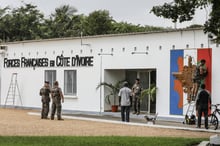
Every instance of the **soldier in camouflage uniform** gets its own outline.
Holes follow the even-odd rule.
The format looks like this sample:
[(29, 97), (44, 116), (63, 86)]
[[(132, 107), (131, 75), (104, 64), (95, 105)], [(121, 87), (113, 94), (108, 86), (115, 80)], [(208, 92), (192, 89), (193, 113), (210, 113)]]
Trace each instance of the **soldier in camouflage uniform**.
[(197, 95), (198, 90), (201, 84), (204, 84), (206, 76), (207, 76), (208, 71), (206, 65), (205, 66), (206, 60), (204, 59), (202, 59), (198, 64), (196, 67), (195, 71), (193, 75), (193, 81), (192, 96), (192, 100), (194, 101)]
[(50, 89), (49, 82), (47, 81), (45, 81), (44, 85), (40, 90), (40, 96), (42, 96), (41, 100), (42, 104), (41, 119), (47, 119), (48, 117), (49, 110), (50, 96)]
[(63, 120), (61, 117), (61, 110), (62, 108), (61, 99), (63, 103), (64, 101), (64, 99), (62, 91), (60, 87), (59, 88), (59, 84), (58, 81), (55, 81), (54, 84), (54, 86), (51, 91), (52, 97), (52, 109), (51, 116), (51, 120), (54, 120), (54, 116), (56, 111), (57, 111), (57, 119), (59, 120)]
[(141, 83), (140, 85), (140, 80), (138, 77), (135, 81), (135, 83), (132, 88), (133, 102), (133, 110), (134, 110), (133, 114), (135, 114), (139, 115), (140, 113), (140, 100), (142, 99), (140, 99), (142, 88)]

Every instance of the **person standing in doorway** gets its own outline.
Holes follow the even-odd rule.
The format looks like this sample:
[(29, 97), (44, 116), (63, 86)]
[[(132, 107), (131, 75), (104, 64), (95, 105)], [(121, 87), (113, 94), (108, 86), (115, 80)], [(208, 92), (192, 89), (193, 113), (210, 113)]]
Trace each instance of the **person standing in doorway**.
[(123, 88), (120, 89), (118, 94), (119, 98), (119, 104), (121, 107), (121, 118), (124, 123), (124, 121), (129, 122), (130, 120), (130, 113), (131, 99), (132, 101), (131, 96), (132, 98), (131, 94), (131, 90), (132, 89), (128, 88), (128, 84), (129, 83), (125, 82)]
[(133, 110), (134, 110), (133, 114), (135, 114), (139, 115), (140, 113), (140, 99), (142, 88), (140, 83), (140, 79), (138, 77), (135, 81), (135, 83), (132, 88), (133, 103)]
[(64, 100), (64, 99), (62, 91), (60, 87), (59, 86), (59, 85), (58, 81), (55, 81), (54, 84), (54, 86), (51, 91), (52, 97), (52, 109), (51, 116), (51, 120), (55, 120), (54, 119), (55, 112), (57, 112), (57, 119), (60, 120), (64, 120), (61, 117), (61, 113), (62, 107), (61, 100), (63, 104)]
[(40, 93), (39, 93), (42, 98), (41, 99), (42, 104), (41, 119), (48, 119), (49, 108), (50, 98), (50, 94), (51, 90), (50, 89), (49, 83), (50, 82), (46, 81), (45, 80), (44, 85), (40, 90)]
[(197, 128), (200, 128), (201, 126), (201, 121), (202, 113), (204, 113), (205, 121), (205, 128), (208, 129), (208, 110), (209, 102), (211, 106), (211, 96), (208, 90), (205, 89), (205, 84), (201, 84), (201, 90), (198, 92), (196, 102), (196, 109), (198, 112), (198, 117)]

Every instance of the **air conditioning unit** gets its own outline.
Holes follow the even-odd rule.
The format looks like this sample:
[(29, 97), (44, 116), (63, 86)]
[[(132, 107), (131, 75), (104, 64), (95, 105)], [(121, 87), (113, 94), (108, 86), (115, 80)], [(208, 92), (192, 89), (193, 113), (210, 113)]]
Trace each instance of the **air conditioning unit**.
[(8, 48), (8, 47), (4, 45), (0, 45), (0, 54), (3, 54), (4, 55)]
[(0, 50), (5, 50), (6, 52), (8, 47), (5, 45), (0, 45)]

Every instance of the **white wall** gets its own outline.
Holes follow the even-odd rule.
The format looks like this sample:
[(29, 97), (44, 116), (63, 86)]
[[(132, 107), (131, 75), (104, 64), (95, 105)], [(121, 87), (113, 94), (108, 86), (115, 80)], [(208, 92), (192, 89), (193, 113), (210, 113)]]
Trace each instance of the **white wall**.
[[(148, 69), (155, 68), (157, 72), (157, 98), (156, 111), (163, 115), (169, 115), (169, 106), (170, 101), (169, 92), (170, 58), (170, 51), (175, 45), (175, 49), (185, 49), (187, 45), (191, 48), (200, 48), (202, 43), (205, 48), (209, 47), (207, 37), (202, 30), (184, 31), (177, 31), (133, 34), (101, 36), (93, 37), (87, 37), (83, 39), (83, 43), (89, 43), (90, 47), (85, 45), (81, 46), (79, 38), (44, 41), (36, 41), (12, 43), (8, 43), (7, 58), (19, 58), (22, 56), (33, 58), (37, 58), (46, 57), (50, 59), (54, 59), (63, 52), (64, 56), (69, 57), (77, 55), (82, 56), (94, 56), (94, 66), (90, 67), (52, 67), (46, 68), (42, 67), (33, 69), (34, 68), (2, 68), (1, 75), (2, 79), (1, 84), (1, 105), (5, 99), (10, 81), (11, 73), (16, 72), (18, 73), (18, 81), (24, 106), (33, 107), (41, 107), (39, 92), (40, 87), (43, 85), (44, 79), (44, 70), (53, 69), (57, 70), (57, 79), (60, 83), (60, 86), (63, 87), (63, 71), (66, 69), (72, 69), (77, 70), (77, 97), (66, 97), (63, 106), (64, 109), (72, 110), (93, 111), (100, 111), (100, 90), (95, 90), (100, 81), (100, 63), (102, 58), (102, 81), (114, 81), (119, 80), (126, 77), (123, 70), (128, 69)], [(219, 97), (220, 93), (217, 88), (220, 83), (219, 75), (220, 71), (218, 64), (213, 67), (213, 78), (216, 77), (212, 82), (213, 92), (213, 96)], [(219, 52), (219, 48), (215, 48), (213, 51), (213, 64), (216, 64), (220, 61), (216, 56)], [(137, 52), (139, 53), (148, 52), (148, 54), (132, 54), (132, 52)], [(113, 55), (108, 55), (98, 56), (99, 53), (107, 54), (112, 53)], [(116, 70), (117, 73), (105, 71), (103, 70)], [(107, 104), (106, 106), (102, 100), (101, 105), (108, 109)], [(220, 99), (213, 99), (218, 103)], [(102, 99), (103, 101), (104, 94), (102, 91)]]

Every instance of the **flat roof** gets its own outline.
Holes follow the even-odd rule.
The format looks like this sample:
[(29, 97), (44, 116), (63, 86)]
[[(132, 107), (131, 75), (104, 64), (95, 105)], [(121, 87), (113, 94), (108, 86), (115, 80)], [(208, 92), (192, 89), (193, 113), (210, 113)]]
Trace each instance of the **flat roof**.
[(167, 29), (156, 31), (140, 32), (125, 33), (111, 34), (97, 35), (87, 36), (69, 37), (57, 38), (45, 39), (29, 40), (19, 41), (0, 43), (0, 45), (14, 44), (25, 43), (39, 42), (54, 41), (68, 40), (81, 39), (83, 37), (84, 39), (89, 38), (95, 38), (112, 37), (124, 36), (137, 35), (149, 34), (162, 33), (178, 32), (183, 31), (193, 31), (202, 30), (205, 28), (201, 27), (197, 27), (199, 28), (191, 28), (175, 29)]

